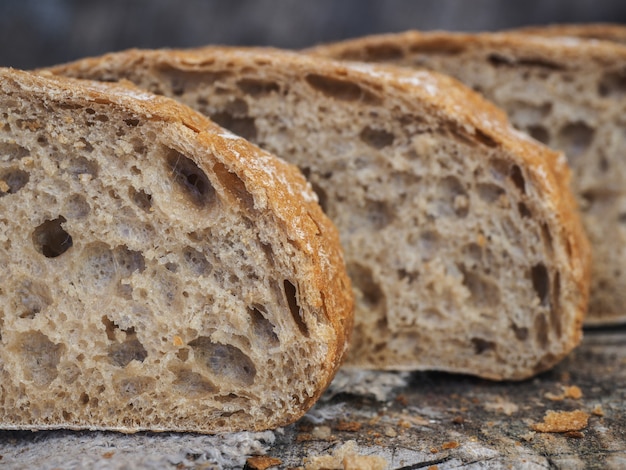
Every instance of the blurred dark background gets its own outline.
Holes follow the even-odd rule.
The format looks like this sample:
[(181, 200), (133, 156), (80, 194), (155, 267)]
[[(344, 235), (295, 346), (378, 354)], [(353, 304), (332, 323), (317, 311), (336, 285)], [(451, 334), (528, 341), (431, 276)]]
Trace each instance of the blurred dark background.
[(626, 1), (621, 0), (273, 0), (0, 0), (0, 67), (33, 68), (131, 47), (189, 47), (209, 44), (260, 45), (295, 48), (361, 35), (410, 29), (493, 30), (528, 25), (569, 22), (603, 22), (626, 23)]

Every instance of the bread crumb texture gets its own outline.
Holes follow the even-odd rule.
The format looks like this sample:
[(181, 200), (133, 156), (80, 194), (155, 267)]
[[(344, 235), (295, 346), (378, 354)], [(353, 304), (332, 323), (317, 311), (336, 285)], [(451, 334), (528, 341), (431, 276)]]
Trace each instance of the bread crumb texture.
[(351, 297), (336, 234), (297, 170), (243, 141), (222, 138), (223, 130), (180, 104), (142, 92), (141, 100), (125, 89), (93, 86), (2, 69), (0, 73), (0, 354), (0, 427), (18, 429), (72, 428), (113, 429), (129, 432), (145, 429), (209, 432), (265, 429), (289, 423), (305, 413), (328, 384), (340, 362), (351, 323)]
[(586, 306), (588, 251), (567, 187), (568, 171), (560, 166), (558, 155), (511, 130), (503, 113), (452, 79), (428, 72), (416, 73), (367, 65), (350, 65), (279, 51), (206, 48), (187, 51), (132, 51), (104, 56), (57, 68), (54, 72), (104, 80), (129, 80), (143, 88), (181, 100), (226, 127), (300, 167), (314, 189), (322, 208), (338, 227), (356, 300), (356, 325), (347, 365), (375, 369), (407, 370), (436, 369), (474, 374), (494, 379), (521, 379), (553, 366), (579, 342), (581, 316)]

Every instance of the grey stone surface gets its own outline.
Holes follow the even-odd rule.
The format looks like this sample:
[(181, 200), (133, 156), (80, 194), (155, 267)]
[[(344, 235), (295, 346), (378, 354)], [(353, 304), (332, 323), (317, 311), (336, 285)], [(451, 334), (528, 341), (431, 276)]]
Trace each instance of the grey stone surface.
[(86, 56), (133, 47), (185, 47), (209, 44), (264, 45), (295, 48), (359, 35), (412, 29), (490, 30), (538, 23), (600, 21), (626, 22), (626, 2), (618, 0), (526, 0), (522, 2), (499, 0), (219, 0), (0, 0), (0, 66), (28, 68), (50, 65)]

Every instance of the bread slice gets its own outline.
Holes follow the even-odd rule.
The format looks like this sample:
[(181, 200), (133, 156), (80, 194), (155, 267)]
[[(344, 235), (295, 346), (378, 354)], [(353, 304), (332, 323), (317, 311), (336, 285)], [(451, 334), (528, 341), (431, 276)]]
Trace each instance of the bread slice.
[(310, 52), (339, 58), (389, 63), (414, 68), (427, 68), (450, 74), (477, 90), (505, 110), (513, 124), (544, 143), (565, 152), (573, 172), (573, 187), (593, 249), (592, 285), (587, 325), (598, 325), (626, 322), (626, 195), (626, 134), (624, 130), (624, 110), (626, 106), (626, 47), (616, 43), (568, 38), (551, 38), (519, 33), (478, 34), (406, 32), (406, 33), (376, 36), (320, 47)]
[(522, 379), (552, 366), (578, 343), (587, 290), (587, 246), (567, 187), (568, 171), (562, 157), (510, 130), (503, 114), (453, 79), (426, 72), (416, 74), (393, 69), (343, 64), (283, 51), (209, 47), (186, 51), (129, 51), (86, 60), (52, 69), (55, 73), (106, 80), (129, 80), (150, 91), (173, 96), (208, 115), (225, 126), (299, 166), (315, 189), (323, 208), (338, 227), (357, 301), (355, 331), (348, 361), (352, 366), (386, 369), (433, 369), (467, 373), (495, 379)]
[(297, 169), (228, 132), (179, 103), (132, 88), (43, 76), (0, 68), (0, 402), (0, 429), (89, 429), (216, 432), (273, 428), (288, 424), (304, 414), (329, 384), (343, 356), (352, 322), (353, 300), (335, 229), (315, 201), (315, 195)]

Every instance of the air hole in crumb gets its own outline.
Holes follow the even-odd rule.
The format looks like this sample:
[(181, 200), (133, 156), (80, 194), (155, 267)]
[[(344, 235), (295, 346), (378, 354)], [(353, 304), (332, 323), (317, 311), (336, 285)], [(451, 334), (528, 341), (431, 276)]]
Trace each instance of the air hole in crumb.
[(348, 266), (348, 273), (353, 285), (361, 294), (361, 301), (364, 302), (367, 307), (372, 309), (382, 307), (385, 299), (383, 291), (375, 280), (370, 269), (357, 263), (350, 263)]
[(213, 170), (220, 181), (225, 190), (229, 192), (248, 212), (254, 212), (254, 199), (252, 194), (247, 190), (244, 182), (237, 174), (230, 172), (226, 166), (220, 162), (216, 162), (213, 167)]
[(534, 323), (534, 327), (535, 331), (536, 339), (541, 348), (545, 350), (548, 346), (549, 342), (549, 336), (548, 323), (544, 314), (538, 314), (535, 318)]
[(554, 249), (553, 246), (553, 239), (549, 228), (546, 222), (541, 225), (541, 236), (544, 246), (546, 250), (549, 254), (552, 254)]
[(82, 392), (79, 398), (79, 403), (84, 406), (88, 404), (90, 400), (90, 398), (88, 394), (84, 392)]
[(152, 377), (142, 376), (137, 376), (135, 377), (125, 377), (115, 381), (114, 384), (114, 388), (118, 394), (125, 398), (128, 398), (136, 396), (154, 389), (157, 381)]
[(147, 352), (140, 341), (137, 338), (132, 328), (126, 331), (126, 339), (122, 342), (117, 342), (110, 345), (107, 349), (109, 359), (113, 365), (120, 367), (124, 367), (132, 361), (135, 360), (141, 362), (143, 362), (147, 356)]
[(175, 181), (178, 185), (189, 197), (194, 204), (200, 207), (208, 206), (214, 203), (216, 198), (215, 191), (207, 176), (198, 166), (195, 162), (173, 149), (168, 149), (166, 160), (167, 165)]
[(178, 358), (179, 359), (183, 362), (186, 362), (189, 356), (189, 349), (187, 348), (180, 348), (176, 354)]
[(532, 215), (530, 211), (527, 206), (523, 202), (519, 202), (517, 206), (521, 217), (524, 218), (530, 218)]
[(389, 204), (383, 201), (374, 201), (366, 200), (366, 207), (367, 221), (370, 226), (376, 230), (380, 230), (391, 224), (394, 218), (394, 212)]
[(196, 275), (201, 276), (209, 274), (212, 270), (212, 266), (206, 258), (204, 254), (190, 247), (186, 247), (183, 252), (183, 258), (186, 263), (188, 268)]
[(176, 378), (172, 383), (176, 391), (187, 397), (197, 397), (209, 394), (214, 394), (219, 389), (208, 380), (201, 375), (185, 368), (181, 368), (174, 372)]
[(543, 263), (539, 263), (532, 267), (531, 272), (531, 276), (533, 287), (537, 295), (540, 299), (541, 305), (548, 305), (550, 286), (549, 275), (548, 271), (546, 267)]
[(4, 142), (0, 142), (0, 162), (7, 162), (15, 160), (19, 160), (29, 155), (31, 153), (26, 148), (19, 145), (15, 143)]
[(459, 217), (466, 217), (469, 212), (469, 198), (463, 184), (454, 176), (448, 176), (440, 180), (437, 186), (437, 197), (435, 209), (438, 216), (451, 216), (455, 215)]
[(165, 269), (171, 272), (176, 273), (178, 270), (178, 264), (171, 262), (169, 262), (165, 264)]
[(564, 151), (570, 161), (585, 153), (591, 144), (595, 133), (595, 130), (587, 124), (583, 122), (571, 122), (560, 129), (558, 136), (558, 148)]
[(475, 354), (479, 355), (489, 351), (496, 351), (496, 342), (490, 341), (480, 338), (471, 338), (471, 342), (473, 346)]
[(337, 99), (343, 101), (361, 101), (367, 104), (380, 104), (381, 98), (372, 92), (364, 89), (356, 83), (349, 81), (317, 74), (308, 74), (305, 78), (306, 82), (313, 88), (330, 98)]
[(270, 94), (271, 93), (280, 91), (280, 86), (276, 82), (267, 80), (245, 78), (240, 80), (236, 82), (237, 87), (243, 92), (254, 97), (258, 97)]
[(61, 170), (67, 173), (76, 177), (85, 174), (90, 175), (95, 178), (99, 172), (99, 164), (95, 161), (91, 161), (86, 158), (82, 157), (75, 157), (69, 159), (63, 160), (60, 165)]
[(522, 194), (526, 194), (525, 180), (521, 168), (516, 164), (511, 167), (510, 174), (511, 179), (515, 185)]
[(419, 236), (419, 243), (418, 245), (420, 258), (425, 261), (433, 259), (436, 254), (440, 248), (441, 244), (441, 238), (438, 232), (434, 230), (427, 230), (420, 233)]
[(505, 189), (497, 185), (490, 183), (481, 183), (477, 185), (478, 195), (480, 199), (489, 204), (492, 204), (496, 202), (505, 194)]
[(129, 195), (131, 199), (134, 204), (145, 212), (149, 213), (152, 207), (152, 195), (142, 190), (137, 191), (133, 187), (129, 187)]
[(214, 122), (249, 141), (255, 141), (257, 137), (257, 129), (255, 119), (247, 116), (243, 117), (237, 116), (227, 112), (220, 112), (209, 115)]
[(278, 337), (274, 330), (274, 326), (266, 317), (262, 312), (265, 313), (265, 309), (260, 306), (255, 306), (249, 309), (249, 310), (253, 332), (254, 335), (261, 340), (261, 342), (268, 346), (276, 347), (279, 343)]
[(309, 334), (308, 328), (302, 316), (302, 310), (298, 303), (297, 292), (297, 287), (288, 280), (284, 280), (283, 286), (285, 294), (289, 309), (294, 320), (301, 334), (308, 338)]
[(497, 307), (501, 301), (501, 295), (499, 287), (496, 284), (486, 277), (478, 273), (468, 270), (463, 266), (458, 267), (463, 274), (463, 284), (470, 292), (472, 302), (476, 305), (482, 307)]
[(506, 160), (497, 158), (493, 158), (490, 162), (490, 171), (491, 175), (498, 181), (504, 181), (509, 173), (509, 169), (510, 165)]
[(91, 209), (89, 204), (83, 195), (79, 194), (74, 194), (69, 197), (65, 204), (64, 208), (64, 212), (69, 218), (78, 219), (86, 217), (89, 213)]
[(373, 148), (381, 149), (394, 143), (395, 138), (394, 134), (387, 131), (383, 129), (374, 129), (370, 127), (365, 127), (361, 132), (359, 136), (362, 141)]
[(129, 277), (133, 272), (143, 272), (145, 269), (145, 260), (142, 252), (129, 249), (126, 245), (120, 245), (113, 250), (116, 266), (116, 272), (118, 277), (125, 278)]
[(78, 269), (77, 275), (79, 283), (94, 294), (101, 295), (109, 288), (116, 279), (118, 267), (112, 250), (107, 244), (100, 242), (96, 242), (86, 246), (83, 250), (82, 254), (83, 262)]
[(125, 124), (129, 127), (137, 127), (139, 123), (139, 119), (135, 118), (127, 118), (129, 119), (124, 119)]
[(41, 387), (47, 386), (57, 377), (58, 373), (57, 367), (60, 361), (61, 356), (65, 348), (63, 344), (54, 344), (48, 337), (37, 330), (18, 334), (16, 344), (22, 358), (22, 362), (25, 378), (33, 381), (36, 386)]
[(623, 96), (626, 92), (626, 70), (622, 70), (618, 71), (610, 71), (605, 73), (598, 84), (598, 92), (601, 97), (610, 98)]
[(71, 236), (62, 228), (62, 224), (67, 221), (63, 216), (59, 216), (58, 218), (46, 221), (40, 225), (33, 231), (32, 240), (38, 252), (49, 258), (54, 258), (59, 256), (66, 252), (73, 244)]
[(527, 129), (528, 134), (536, 140), (544, 144), (549, 144), (550, 140), (550, 135), (548, 130), (544, 127), (540, 125), (529, 125)]
[(249, 386), (253, 384), (256, 376), (256, 367), (249, 357), (238, 348), (229, 344), (214, 343), (210, 338), (201, 336), (188, 343), (193, 349), (195, 359), (197, 363), (205, 368), (212, 374), (222, 380), (226, 379), (240, 386)]
[(116, 341), (115, 331), (119, 329), (119, 327), (105, 315), (101, 318), (102, 322), (105, 327), (105, 332), (108, 340), (112, 341)]
[(28, 172), (18, 169), (11, 169), (0, 174), (0, 197), (1, 197), (7, 194), (15, 194), (27, 184), (30, 176)]
[(53, 300), (49, 289), (46, 284), (41, 283), (30, 280), (26, 280), (21, 284), (16, 293), (20, 303), (20, 309), (19, 318), (25, 318), (32, 319), (39, 313), (50, 305), (51, 305)]
[(514, 322), (511, 326), (515, 336), (519, 341), (523, 341), (527, 340), (529, 332), (527, 327), (520, 327), (516, 324)]

